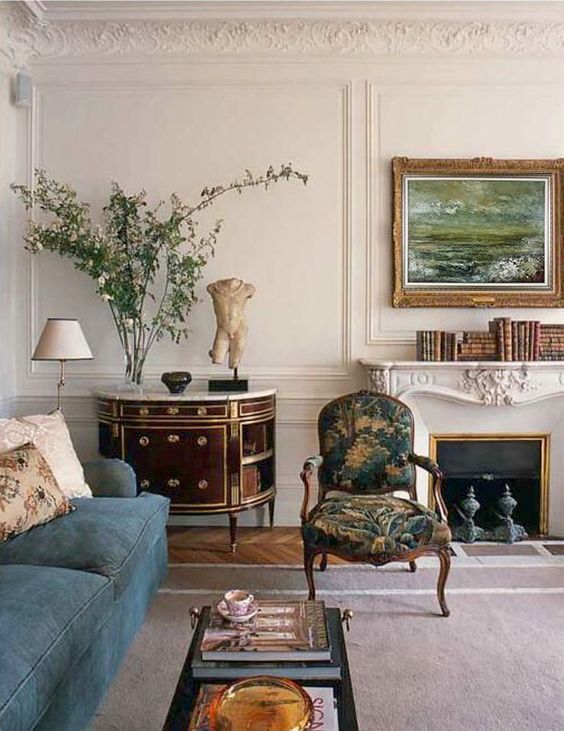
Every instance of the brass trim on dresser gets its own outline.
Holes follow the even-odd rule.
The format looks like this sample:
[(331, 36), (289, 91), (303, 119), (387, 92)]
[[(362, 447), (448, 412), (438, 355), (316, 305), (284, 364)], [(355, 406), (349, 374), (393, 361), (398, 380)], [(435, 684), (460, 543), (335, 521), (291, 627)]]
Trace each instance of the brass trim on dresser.
[(197, 515), (206, 514), (227, 514), (231, 512), (235, 513), (242, 512), (253, 507), (258, 507), (263, 504), (267, 503), (275, 497), (277, 487), (273, 486), (255, 496), (252, 502), (248, 500), (240, 501), (237, 506), (228, 509), (222, 508), (213, 508), (209, 510), (205, 509), (199, 510), (196, 512), (190, 512), (188, 504), (177, 503), (171, 502), (171, 507), (184, 509), (180, 512), (175, 512), (175, 514)]
[(249, 506), (256, 503), (259, 504), (267, 500), (276, 494), (276, 488), (274, 485), (270, 487), (260, 491), (254, 495), (247, 498), (242, 498), (240, 503), (246, 505), (244, 506)]
[(262, 452), (251, 455), (241, 457), (241, 465), (252, 465), (269, 458), (273, 456), (274, 451), (272, 448)]
[(240, 413), (240, 418), (244, 419), (245, 418), (250, 417), (263, 416), (269, 413), (269, 412), (273, 412), (273, 408), (272, 403), (269, 403), (267, 407), (263, 409), (249, 411), (245, 413), (243, 408), (243, 404)]
[(239, 474), (240, 473), (236, 472), (231, 475), (231, 505), (233, 506), (239, 504), (240, 500), (239, 499), (239, 493), (240, 485)]
[[(227, 421), (233, 421), (229, 418), (216, 416), (198, 417), (188, 416), (181, 414), (175, 417), (163, 415), (156, 415), (150, 414), (150, 420), (136, 416), (129, 416), (116, 417), (116, 419), (126, 419), (128, 424), (144, 427), (150, 424), (167, 424), (172, 427), (191, 426), (195, 426), (204, 421), (208, 424), (223, 424)], [(253, 414), (235, 419), (236, 423), (246, 424), (261, 423), (271, 420), (275, 418), (275, 413), (272, 409), (270, 413), (266, 412), (259, 414)], [(97, 419), (106, 423), (111, 423), (115, 419), (97, 410)]]

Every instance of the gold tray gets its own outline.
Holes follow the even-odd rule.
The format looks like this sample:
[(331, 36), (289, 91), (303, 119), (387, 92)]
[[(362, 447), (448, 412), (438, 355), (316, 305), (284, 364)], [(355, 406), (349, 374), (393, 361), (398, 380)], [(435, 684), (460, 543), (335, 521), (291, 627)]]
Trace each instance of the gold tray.
[(238, 681), (225, 688), (213, 703), (210, 709), (210, 726), (213, 731), (305, 731), (313, 718), (313, 706), (311, 698), (301, 686), (291, 680), (267, 676), (257, 676)]

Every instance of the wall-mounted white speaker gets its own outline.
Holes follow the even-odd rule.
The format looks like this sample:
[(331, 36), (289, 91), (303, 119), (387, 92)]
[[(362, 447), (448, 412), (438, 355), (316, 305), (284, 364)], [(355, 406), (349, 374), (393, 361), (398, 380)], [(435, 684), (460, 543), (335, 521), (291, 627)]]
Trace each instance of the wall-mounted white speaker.
[(32, 78), (27, 74), (19, 71), (16, 76), (15, 85), (15, 106), (26, 107), (31, 106), (32, 102), (33, 87)]

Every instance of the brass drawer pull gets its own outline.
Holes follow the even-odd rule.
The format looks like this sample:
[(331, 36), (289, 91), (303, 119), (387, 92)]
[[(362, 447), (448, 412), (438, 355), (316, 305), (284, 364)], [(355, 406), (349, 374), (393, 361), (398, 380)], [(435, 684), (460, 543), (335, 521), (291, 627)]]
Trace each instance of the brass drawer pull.
[(208, 442), (208, 439), (204, 436), (202, 435), (197, 438), (197, 442), (198, 446), (206, 446)]
[(150, 441), (148, 437), (146, 436), (142, 436), (139, 438), (139, 442), (140, 446), (145, 447), (149, 445)]
[(145, 416), (149, 414), (149, 409), (146, 407), (143, 407), (139, 408), (139, 415), (144, 416)]
[(207, 489), (208, 485), (208, 482), (204, 479), (203, 479), (198, 482), (198, 488), (202, 490), (203, 490)]
[(142, 479), (140, 483), (140, 487), (143, 489), (147, 489), (150, 485), (150, 481), (147, 479)]
[(180, 483), (180, 480), (175, 478), (172, 478), (168, 480), (167, 484), (169, 487), (174, 488), (179, 487)]
[(175, 434), (169, 434), (167, 437), (167, 441), (170, 443), (177, 443), (181, 440), (180, 439), (179, 435)]
[(207, 408), (203, 406), (199, 406), (197, 409), (197, 415), (201, 416), (205, 416), (207, 413)]
[(179, 408), (177, 407), (168, 407), (167, 410), (167, 414), (170, 415), (177, 415), (179, 412)]

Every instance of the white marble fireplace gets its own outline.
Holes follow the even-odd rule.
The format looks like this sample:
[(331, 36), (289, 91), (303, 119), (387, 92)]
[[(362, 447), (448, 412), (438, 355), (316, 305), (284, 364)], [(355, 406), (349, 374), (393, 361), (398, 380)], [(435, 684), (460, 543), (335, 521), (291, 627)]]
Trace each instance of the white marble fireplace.
[[(413, 409), (415, 420), (415, 449), (418, 454), (428, 455), (431, 435), (549, 435), (548, 532), (551, 536), (564, 536), (564, 363), (550, 362), (514, 363), (490, 362), (384, 362), (362, 358), (361, 363), (366, 370), (369, 388), (401, 399)], [(427, 503), (427, 484), (424, 473), (418, 476), (418, 497), (421, 502)]]

